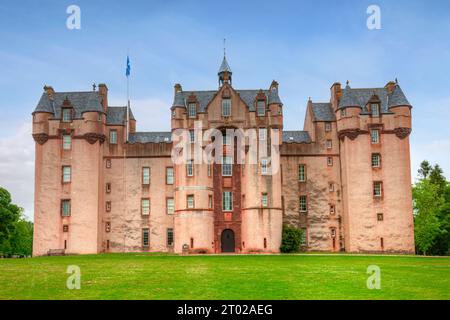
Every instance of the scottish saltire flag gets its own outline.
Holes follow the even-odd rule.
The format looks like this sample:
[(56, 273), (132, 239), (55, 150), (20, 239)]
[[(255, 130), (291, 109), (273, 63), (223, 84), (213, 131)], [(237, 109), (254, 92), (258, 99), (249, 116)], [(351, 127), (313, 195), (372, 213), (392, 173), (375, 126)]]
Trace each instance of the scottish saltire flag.
[(127, 62), (126, 71), (126, 75), (127, 77), (131, 75), (130, 74), (131, 69), (129, 56), (127, 54)]

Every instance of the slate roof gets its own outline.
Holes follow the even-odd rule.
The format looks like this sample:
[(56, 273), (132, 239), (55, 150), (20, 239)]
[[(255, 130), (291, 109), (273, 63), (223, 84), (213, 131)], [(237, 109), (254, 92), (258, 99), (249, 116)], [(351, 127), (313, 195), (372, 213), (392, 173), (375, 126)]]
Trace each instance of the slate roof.
[(231, 74), (232, 72), (230, 67), (227, 61), (225, 55), (222, 62), (222, 63), (219, 69), (218, 74), (222, 73), (223, 72), (229, 72)]
[[(193, 94), (196, 98), (200, 106), (198, 112), (205, 112), (208, 105), (219, 91), (215, 90), (210, 91), (180, 91), (175, 94), (174, 101), (171, 107), (186, 107), (186, 99)], [(255, 106), (254, 102), (260, 90), (237, 90), (236, 91), (249, 109), (249, 111), (255, 111)], [(271, 93), (269, 90), (261, 90), (266, 96), (268, 103), (282, 103), (278, 95), (278, 91), (274, 89)]]
[(314, 121), (336, 121), (335, 113), (333, 112), (332, 105), (331, 103), (312, 103), (313, 122)]
[(283, 131), (282, 134), (282, 142), (285, 143), (311, 143), (311, 139), (308, 132), (306, 131)]
[(86, 92), (55, 92), (53, 95), (53, 100), (50, 100), (47, 93), (43, 93), (34, 111), (35, 112), (46, 112), (54, 114), (54, 118), (61, 118), (61, 107), (63, 103), (66, 98), (70, 101), (74, 109), (75, 113), (74, 118), (81, 118), (84, 112), (103, 112), (101, 101), (101, 97), (99, 96), (98, 92), (94, 91), (90, 91)]
[[(127, 107), (126, 106), (116, 107), (109, 106), (107, 110), (106, 121), (107, 124), (112, 125), (125, 125), (126, 123), (126, 111)], [(129, 115), (131, 120), (135, 120), (134, 116), (130, 107), (130, 113)]]
[(352, 107), (359, 107), (362, 109), (362, 113), (367, 113), (368, 111), (366, 107), (368, 102), (374, 94), (378, 96), (381, 102), (381, 113), (391, 113), (389, 108), (402, 105), (411, 106), (409, 102), (398, 84), (397, 84), (393, 92), (391, 93), (388, 92), (387, 88), (374, 88), (352, 89), (347, 85), (345, 89), (341, 90), (343, 91), (342, 97), (339, 103), (339, 108)]
[(137, 132), (133, 133), (129, 133), (129, 142), (130, 144), (141, 143), (159, 143), (163, 142), (166, 143), (170, 143), (171, 141), (171, 132)]

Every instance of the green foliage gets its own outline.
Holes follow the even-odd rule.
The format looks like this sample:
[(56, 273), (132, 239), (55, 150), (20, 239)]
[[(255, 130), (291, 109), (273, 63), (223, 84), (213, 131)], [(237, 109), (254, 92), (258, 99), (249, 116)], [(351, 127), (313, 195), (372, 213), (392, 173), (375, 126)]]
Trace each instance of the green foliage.
[(448, 254), (450, 246), (450, 186), (443, 175), (443, 172), (439, 165), (431, 166), (427, 161), (423, 161), (419, 170), (419, 174), (420, 180), (413, 186), (414, 219), (415, 231), (415, 239), (417, 252), (421, 254), (440, 255)]
[(33, 227), (33, 223), (27, 221), (22, 218), (23, 209), (14, 204), (11, 203), (11, 194), (5, 189), (0, 187), (0, 255), (9, 256), (15, 255), (28, 256), (32, 254)]
[(280, 249), (281, 253), (290, 253), (299, 252), (302, 239), (304, 236), (304, 230), (287, 225), (283, 225), (282, 238), (282, 243)]

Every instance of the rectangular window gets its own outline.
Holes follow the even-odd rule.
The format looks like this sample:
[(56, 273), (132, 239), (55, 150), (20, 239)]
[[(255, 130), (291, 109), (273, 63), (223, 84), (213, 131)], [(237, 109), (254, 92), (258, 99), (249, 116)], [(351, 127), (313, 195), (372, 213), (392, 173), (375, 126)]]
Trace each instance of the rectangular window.
[(377, 216), (377, 220), (379, 221), (383, 221), (383, 217), (384, 219), (383, 214), (384, 213), (378, 213)]
[(106, 183), (106, 193), (111, 193), (111, 183)]
[(113, 129), (111, 129), (109, 133), (109, 143), (112, 144), (117, 144), (117, 130)]
[(268, 197), (267, 193), (263, 193), (262, 195), (261, 204), (263, 207), (267, 207), (268, 205)]
[(193, 130), (189, 130), (189, 141), (191, 144), (195, 142), (195, 131)]
[(149, 215), (150, 213), (150, 199), (146, 198), (145, 199), (141, 199), (141, 214), (145, 216)]
[(194, 167), (193, 160), (188, 160), (186, 166), (186, 168), (187, 176), (191, 177), (194, 176)]
[(172, 167), (167, 167), (166, 170), (166, 184), (169, 185), (173, 185), (174, 183), (174, 168)]
[(167, 214), (171, 215), (174, 214), (175, 210), (174, 202), (174, 198), (167, 198), (166, 201)]
[(333, 166), (333, 158), (331, 157), (327, 157), (327, 165), (329, 166)]
[(267, 129), (265, 128), (259, 128), (259, 140), (266, 140), (267, 138)]
[(65, 122), (71, 122), (72, 120), (72, 109), (67, 108), (63, 108), (62, 111), (62, 121)]
[(232, 157), (226, 156), (224, 158), (223, 156), (222, 171), (222, 176), (232, 176), (232, 165), (233, 161)]
[(332, 140), (326, 140), (326, 148), (328, 149), (332, 149)]
[(224, 191), (222, 194), (222, 207), (223, 211), (232, 211), (233, 207), (233, 199), (232, 192), (230, 191)]
[(150, 183), (150, 168), (148, 167), (143, 167), (142, 170), (142, 184), (145, 185), (149, 185)]
[(188, 106), (188, 117), (191, 118), (195, 118), (196, 116), (196, 103), (189, 103)]
[(305, 182), (306, 180), (306, 165), (302, 164), (300, 164), (298, 168), (298, 178), (300, 182)]
[(260, 116), (265, 116), (265, 114), (266, 104), (264, 100), (258, 100), (257, 103), (257, 115)]
[(111, 201), (106, 201), (105, 208), (106, 206), (106, 211), (109, 212), (111, 211)]
[(212, 171), (212, 165), (210, 164), (208, 164), (207, 171), (208, 177), (211, 177)]
[(167, 231), (167, 245), (169, 246), (173, 246), (174, 240), (174, 233), (173, 228), (168, 228)]
[(68, 231), (69, 233), (69, 226), (67, 225), (63, 225), (63, 232), (67, 233)]
[(307, 210), (307, 197), (304, 195), (303, 195), (299, 197), (299, 211), (302, 212), (306, 212)]
[(67, 183), (71, 182), (71, 167), (69, 166), (63, 166), (62, 171), (62, 179), (63, 183)]
[(379, 143), (379, 130), (377, 129), (371, 129), (371, 140), (372, 144), (375, 144)]
[(302, 246), (306, 246), (307, 244), (307, 230), (306, 228), (302, 228), (301, 238), (300, 241), (300, 245)]
[(341, 117), (346, 117), (346, 109), (341, 109), (340, 113), (341, 115)]
[(261, 174), (263, 175), (267, 175), (269, 173), (268, 160), (269, 159), (261, 159)]
[(382, 197), (382, 182), (377, 181), (373, 183), (373, 193), (374, 197)]
[(231, 99), (227, 99), (222, 99), (222, 116), (225, 117), (230, 117), (231, 115)]
[(371, 104), (371, 106), (372, 116), (377, 117), (379, 117), (380, 113), (379, 104)]
[(222, 137), (223, 145), (226, 146), (231, 145), (231, 137), (229, 135), (225, 134), (224, 133)]
[(329, 122), (325, 122), (325, 131), (328, 132), (332, 131), (332, 124)]
[(63, 217), (67, 217), (71, 216), (71, 203), (69, 199), (66, 199), (61, 201), (61, 214)]
[(65, 134), (62, 136), (63, 144), (63, 149), (66, 150), (70, 150), (71, 148), (71, 135)]
[(149, 229), (147, 228), (143, 228), (142, 231), (142, 245), (145, 247), (149, 247)]
[(105, 225), (105, 232), (109, 233), (111, 230), (111, 224), (110, 222), (106, 222)]
[(188, 195), (187, 198), (187, 208), (191, 209), (195, 207), (194, 199), (194, 195)]
[(375, 154), (372, 154), (372, 167), (377, 168), (381, 167), (381, 155), (377, 153), (373, 153)]
[(208, 198), (208, 208), (211, 209), (213, 208), (213, 199), (212, 195), (209, 195)]
[(106, 159), (106, 168), (111, 168), (112, 164), (112, 163), (111, 159)]

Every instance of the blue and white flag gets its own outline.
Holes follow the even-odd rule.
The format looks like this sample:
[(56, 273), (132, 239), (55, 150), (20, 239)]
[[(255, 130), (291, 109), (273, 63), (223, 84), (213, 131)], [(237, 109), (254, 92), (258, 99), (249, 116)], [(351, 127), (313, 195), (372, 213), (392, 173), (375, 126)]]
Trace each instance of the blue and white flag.
[(126, 76), (129, 77), (130, 75), (131, 69), (129, 56), (127, 54), (127, 61), (126, 72)]

